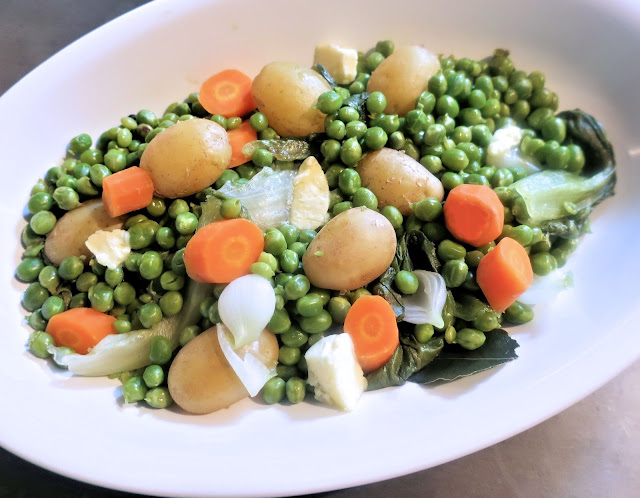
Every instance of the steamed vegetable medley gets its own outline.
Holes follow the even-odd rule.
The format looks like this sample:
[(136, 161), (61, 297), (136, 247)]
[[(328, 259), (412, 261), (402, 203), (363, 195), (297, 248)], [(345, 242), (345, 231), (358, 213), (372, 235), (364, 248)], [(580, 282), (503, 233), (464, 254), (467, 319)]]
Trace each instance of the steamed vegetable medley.
[(559, 111), (558, 96), (546, 86), (544, 73), (517, 70), (507, 51), (499, 50), (482, 61), (434, 55), (420, 46), (395, 47), (391, 41), (382, 41), (366, 54), (331, 44), (316, 47), (313, 68), (283, 61), (266, 64), (254, 79), (232, 69), (214, 75), (184, 101), (171, 104), (161, 116), (146, 109), (124, 117), (95, 142), (85, 133), (72, 138), (62, 165), (51, 167), (33, 188), (28, 203), (28, 223), (21, 234), (25, 254), (15, 273), (27, 285), (22, 302), (33, 330), (27, 345), (36, 357), (48, 358), (77, 375), (118, 377), (125, 402), (163, 408), (175, 403), (190, 413), (209, 413), (259, 394), (268, 403), (298, 403), (312, 397), (344, 410), (353, 410), (364, 391), (411, 382), (449, 381), (514, 359), (517, 343), (501, 328), (504, 323), (519, 324), (533, 320), (532, 305), (570, 285), (572, 276), (561, 268), (589, 228), (589, 215), (597, 204), (613, 193), (616, 178), (613, 150), (597, 120), (580, 110)]

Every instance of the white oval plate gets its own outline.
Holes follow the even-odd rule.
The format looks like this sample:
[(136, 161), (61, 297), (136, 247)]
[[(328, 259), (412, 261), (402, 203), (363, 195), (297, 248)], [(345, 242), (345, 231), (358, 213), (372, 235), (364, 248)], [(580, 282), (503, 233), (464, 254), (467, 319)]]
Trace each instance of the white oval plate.
[[(386, 2), (325, 1), (319, 6), (304, 2), (178, 1), (158, 0), (131, 12), (80, 39), (33, 71), (0, 99), (0, 131), (5, 187), (0, 202), (5, 243), (0, 247), (3, 342), (0, 352), (0, 397), (4, 402), (0, 435), (1, 445), (30, 461), (64, 475), (103, 486), (161, 495), (280, 495), (319, 491), (378, 481), (431, 467), (489, 446), (541, 422), (595, 390), (640, 356), (640, 336), (631, 330), (640, 301), (635, 285), (640, 269), (639, 205), (640, 101), (637, 97), (640, 7), (629, 2), (567, 2), (539, 1), (524, 8), (518, 2), (472, 2), (424, 1)], [(291, 60), (310, 65), (314, 44), (332, 41), (364, 50), (386, 37), (403, 43), (421, 43), (434, 51), (481, 59), (497, 47), (511, 48), (516, 65), (526, 70), (541, 69), (548, 75), (548, 86), (558, 91), (562, 108), (581, 107), (601, 119), (615, 145), (619, 164), (617, 196), (598, 208), (593, 221), (593, 234), (586, 237), (571, 261), (577, 285), (551, 304), (537, 308), (534, 323), (511, 330), (521, 344), (518, 360), (496, 370), (432, 389), (413, 384), (365, 394), (356, 413), (345, 414), (315, 403), (269, 406), (249, 399), (217, 414), (193, 417), (176, 411), (123, 406), (117, 380), (72, 378), (24, 350), (28, 332), (19, 303), (23, 286), (11, 278), (19, 256), (20, 214), (34, 180), (60, 161), (69, 138), (86, 131), (94, 136), (119, 122), (120, 117), (145, 107), (161, 113), (167, 104), (197, 90), (205, 77), (230, 66), (254, 74), (270, 60)]]

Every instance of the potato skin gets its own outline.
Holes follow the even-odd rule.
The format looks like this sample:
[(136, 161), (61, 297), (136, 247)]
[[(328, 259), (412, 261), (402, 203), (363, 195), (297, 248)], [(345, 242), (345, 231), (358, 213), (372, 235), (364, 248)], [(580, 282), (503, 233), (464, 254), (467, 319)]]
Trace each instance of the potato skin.
[(421, 46), (405, 46), (397, 49), (378, 66), (372, 73), (367, 86), (367, 92), (381, 91), (385, 95), (387, 102), (385, 113), (403, 116), (413, 109), (417, 98), (426, 88), (430, 77), (434, 75), (441, 67), (437, 57)]
[(427, 170), (418, 162), (403, 152), (387, 148), (382, 149), (369, 153), (361, 160), (357, 167), (363, 186), (371, 190), (377, 197), (380, 208), (389, 205), (398, 208), (403, 215), (410, 215), (412, 211), (411, 204), (417, 202), (426, 197), (434, 197), (442, 202), (444, 195), (444, 189), (440, 180)]
[[(203, 414), (210, 413), (229, 406), (249, 396), (248, 392), (229, 364), (220, 347), (216, 327), (212, 327), (203, 332), (188, 343), (179, 351), (171, 365), (168, 375), (168, 388), (173, 399), (185, 411), (196, 414)], [(265, 329), (259, 338), (259, 349), (261, 354), (268, 359), (277, 362), (279, 347), (275, 335)]]
[(85, 256), (88, 260), (93, 256), (85, 244), (89, 236), (99, 230), (108, 231), (122, 228), (127, 216), (122, 216), (112, 219), (107, 212), (101, 199), (94, 199), (85, 202), (76, 208), (64, 214), (57, 222), (53, 229), (46, 238), (44, 250), (46, 255), (55, 265), (59, 265), (64, 258), (71, 256)]
[(148, 145), (141, 157), (140, 167), (148, 172), (153, 180), (155, 190), (161, 197), (174, 198), (183, 197), (195, 194), (215, 182), (228, 166), (231, 156), (231, 145), (227, 134), (223, 127), (210, 120), (196, 118), (191, 120), (180, 121), (158, 134)]
[(312, 284), (317, 287), (341, 291), (348, 291), (362, 287), (381, 275), (390, 265), (395, 255), (396, 247), (396, 234), (390, 222), (378, 212), (362, 207), (356, 207), (339, 214), (328, 222), (311, 242), (303, 258), (304, 271)]
[(253, 97), (259, 110), (266, 115), (270, 126), (276, 130), (278, 134), (284, 137), (298, 137), (305, 136), (313, 132), (323, 132), (325, 115), (319, 111), (310, 108), (315, 105), (320, 94), (332, 89), (322, 76), (314, 70), (302, 67), (294, 63), (286, 62), (273, 62), (264, 66), (253, 82), (252, 91)]

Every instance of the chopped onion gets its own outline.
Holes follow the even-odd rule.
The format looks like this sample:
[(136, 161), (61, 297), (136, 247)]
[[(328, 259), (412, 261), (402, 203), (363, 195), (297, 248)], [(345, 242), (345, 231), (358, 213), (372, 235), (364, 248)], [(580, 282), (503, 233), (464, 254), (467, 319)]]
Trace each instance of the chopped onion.
[(553, 300), (561, 292), (573, 287), (574, 283), (573, 273), (561, 270), (557, 269), (544, 276), (534, 276), (531, 286), (522, 294), (518, 297), (518, 301), (528, 305), (534, 305)]
[(234, 336), (234, 347), (241, 347), (257, 340), (263, 330), (269, 322), (274, 312), (276, 303), (275, 293), (268, 280), (258, 275), (248, 275), (238, 278), (231, 282), (222, 292), (218, 301), (218, 310), (221, 320)]
[(418, 279), (419, 283), (418, 289), (415, 294), (403, 297), (403, 303), (405, 308), (404, 321), (415, 324), (430, 324), (436, 327), (442, 327), (444, 324), (442, 317), (442, 312), (446, 299), (446, 286), (443, 277), (436, 272), (432, 272), (423, 270), (414, 270), (413, 272)]
[(233, 344), (233, 337), (231, 333), (224, 324), (220, 323), (217, 326), (218, 338), (222, 352), (239, 379), (243, 384), (251, 397), (255, 396), (269, 379), (276, 376), (276, 369), (277, 361), (268, 360), (259, 353), (259, 341), (256, 340), (239, 348), (234, 348)]
[(289, 213), (293, 192), (293, 180), (296, 175), (297, 171), (276, 171), (266, 166), (246, 184), (239, 186), (234, 186), (229, 181), (218, 191), (223, 194), (240, 200), (249, 213), (253, 222), (263, 230), (267, 228), (276, 226), (289, 220)]

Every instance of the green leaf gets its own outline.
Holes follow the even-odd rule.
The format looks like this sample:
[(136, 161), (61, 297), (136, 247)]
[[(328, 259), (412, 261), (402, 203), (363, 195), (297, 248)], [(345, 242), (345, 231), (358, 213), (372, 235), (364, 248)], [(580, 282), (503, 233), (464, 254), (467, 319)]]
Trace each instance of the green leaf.
[(445, 341), (440, 337), (431, 339), (425, 344), (419, 343), (412, 337), (401, 337), (401, 343), (396, 350), (389, 361), (381, 368), (367, 375), (368, 386), (366, 390), (374, 390), (386, 387), (401, 385), (414, 374), (422, 369), (434, 360), (442, 350)]
[(520, 345), (508, 335), (506, 331), (499, 329), (486, 333), (486, 340), (483, 346), (473, 351), (468, 351), (458, 347), (449, 347), (439, 355), (425, 368), (410, 377), (409, 381), (426, 384), (436, 382), (444, 382), (451, 381), (495, 367), (517, 358), (515, 350)]
[(323, 65), (318, 63), (312, 66), (312, 69), (319, 73), (327, 82), (331, 87), (332, 91), (335, 88), (337, 84), (335, 80), (328, 71)]
[(413, 268), (420, 269), (439, 272), (441, 264), (437, 256), (435, 244), (422, 232), (417, 229), (405, 234), (407, 248)]
[(401, 321), (404, 316), (404, 307), (401, 294), (395, 291), (392, 286), (397, 271), (392, 265), (381, 275), (371, 290), (373, 294), (382, 296), (391, 306), (396, 316), (396, 321)]

